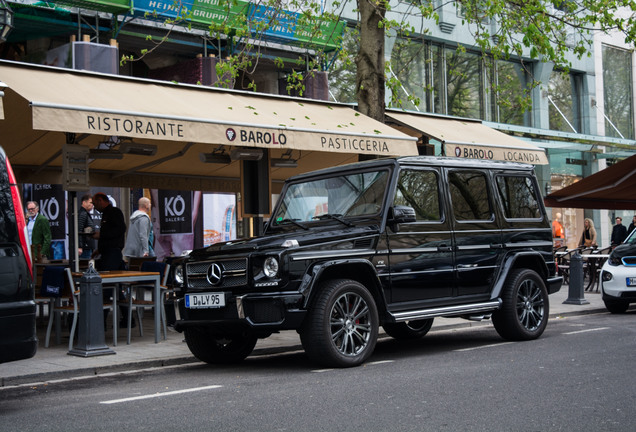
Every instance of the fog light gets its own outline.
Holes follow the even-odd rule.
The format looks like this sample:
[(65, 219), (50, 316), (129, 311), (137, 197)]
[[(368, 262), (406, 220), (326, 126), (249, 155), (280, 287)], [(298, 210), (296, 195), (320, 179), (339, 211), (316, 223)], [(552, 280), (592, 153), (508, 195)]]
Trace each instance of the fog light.
[(613, 279), (613, 275), (609, 272), (607, 271), (603, 271), (601, 276), (603, 281), (605, 282), (610, 281)]

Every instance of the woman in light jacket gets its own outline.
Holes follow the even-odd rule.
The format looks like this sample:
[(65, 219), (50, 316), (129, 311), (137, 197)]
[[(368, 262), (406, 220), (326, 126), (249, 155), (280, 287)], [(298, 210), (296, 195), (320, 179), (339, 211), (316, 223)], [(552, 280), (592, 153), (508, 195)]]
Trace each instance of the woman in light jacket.
[(597, 236), (593, 221), (589, 218), (585, 218), (584, 223), (584, 230), (579, 243), (579, 247), (597, 247), (597, 242), (596, 240)]

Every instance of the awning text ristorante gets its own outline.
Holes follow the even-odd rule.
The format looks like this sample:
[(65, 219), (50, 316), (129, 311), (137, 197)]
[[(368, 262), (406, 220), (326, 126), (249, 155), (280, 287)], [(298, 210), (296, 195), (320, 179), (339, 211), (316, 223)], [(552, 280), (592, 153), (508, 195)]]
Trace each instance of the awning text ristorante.
[(96, 132), (100, 132), (106, 134), (136, 133), (142, 135), (151, 136), (155, 138), (167, 138), (184, 137), (184, 124), (180, 123), (154, 120), (134, 120), (117, 117), (111, 117), (107, 116), (103, 117), (91, 115), (87, 115), (87, 129)]

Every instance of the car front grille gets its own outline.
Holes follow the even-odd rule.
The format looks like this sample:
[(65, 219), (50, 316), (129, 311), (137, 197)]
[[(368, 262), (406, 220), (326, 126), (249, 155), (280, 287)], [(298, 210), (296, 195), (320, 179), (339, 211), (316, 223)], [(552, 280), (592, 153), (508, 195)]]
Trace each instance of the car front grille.
[[(196, 289), (212, 289), (212, 290), (243, 286), (247, 284), (247, 258), (241, 258), (239, 259), (227, 259), (213, 260), (191, 263), (186, 264), (186, 273), (189, 288)], [(208, 273), (214, 264), (218, 264), (221, 270), (221, 278), (220, 282), (216, 284), (212, 284), (208, 277)]]
[(636, 256), (627, 256), (622, 258), (623, 264), (627, 266), (636, 266)]

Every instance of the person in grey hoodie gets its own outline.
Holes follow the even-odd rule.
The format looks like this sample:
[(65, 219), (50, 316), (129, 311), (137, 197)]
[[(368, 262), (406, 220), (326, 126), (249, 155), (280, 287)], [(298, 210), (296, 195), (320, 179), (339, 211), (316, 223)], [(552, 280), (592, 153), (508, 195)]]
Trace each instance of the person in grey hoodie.
[(149, 238), (152, 228), (152, 224), (149, 216), (151, 205), (150, 199), (143, 197), (138, 200), (138, 209), (131, 215), (129, 228), (123, 253), (124, 257), (146, 257), (150, 256), (149, 243)]

